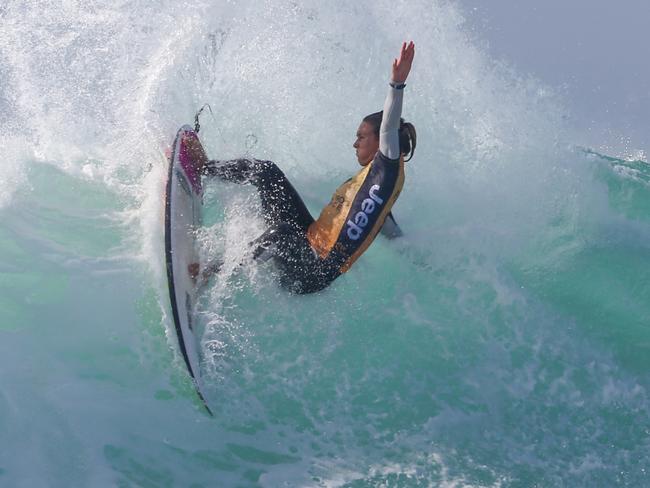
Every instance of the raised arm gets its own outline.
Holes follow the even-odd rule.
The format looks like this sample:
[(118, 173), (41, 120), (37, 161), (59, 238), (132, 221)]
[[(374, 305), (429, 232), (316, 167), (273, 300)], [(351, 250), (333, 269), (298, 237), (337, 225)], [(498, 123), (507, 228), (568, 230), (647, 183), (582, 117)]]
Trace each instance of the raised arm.
[(412, 41), (408, 43), (403, 43), (399, 57), (393, 61), (390, 85), (389, 91), (385, 101), (381, 126), (380, 125), (379, 149), (383, 155), (390, 159), (399, 159), (401, 155), (399, 141), (399, 134), (400, 120), (402, 108), (403, 92), (406, 80), (410, 72), (415, 52), (415, 47)]

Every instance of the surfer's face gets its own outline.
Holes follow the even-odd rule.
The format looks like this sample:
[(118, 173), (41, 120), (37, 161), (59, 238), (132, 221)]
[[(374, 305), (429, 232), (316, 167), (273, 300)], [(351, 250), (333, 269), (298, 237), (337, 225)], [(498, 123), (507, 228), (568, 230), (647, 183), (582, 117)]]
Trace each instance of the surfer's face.
[(356, 140), (352, 146), (355, 148), (358, 161), (361, 166), (366, 166), (372, 161), (379, 148), (379, 138), (374, 133), (372, 125), (366, 122), (362, 122), (357, 131)]

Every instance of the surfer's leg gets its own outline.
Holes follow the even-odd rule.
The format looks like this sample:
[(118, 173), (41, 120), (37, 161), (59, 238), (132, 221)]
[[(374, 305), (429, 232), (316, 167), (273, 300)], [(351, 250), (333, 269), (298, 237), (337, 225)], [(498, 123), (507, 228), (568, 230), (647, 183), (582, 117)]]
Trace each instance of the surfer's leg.
[(244, 183), (251, 182), (257, 171), (259, 170), (257, 160), (253, 159), (240, 158), (232, 160), (211, 160), (206, 163), (203, 170), (204, 174), (209, 177), (217, 177), (226, 181), (238, 183)]
[(281, 170), (271, 161), (259, 161), (263, 168), (258, 174), (256, 183), (260, 196), (264, 217), (269, 225), (276, 225), (283, 222), (293, 225), (295, 229), (305, 233), (314, 220), (297, 191)]
[(279, 284), (284, 288), (293, 293), (300, 294), (312, 293), (323, 289), (329, 285), (339, 273), (335, 270), (333, 274), (325, 261), (320, 259), (312, 249), (304, 233), (288, 223), (281, 223), (272, 227), (250, 244), (254, 246), (253, 258), (258, 261), (265, 262), (272, 258), (278, 267), (279, 275)]
[(258, 187), (265, 219), (268, 225), (276, 225), (283, 222), (288, 223), (305, 232), (309, 226), (313, 222), (313, 218), (296, 190), (276, 164), (271, 161), (267, 161), (252, 159), (238, 159), (225, 161), (210, 160), (205, 166), (205, 173), (209, 176), (215, 176), (226, 181), (238, 183), (250, 183)]
[(268, 229), (256, 239), (249, 244), (254, 248), (252, 256), (254, 260), (265, 262), (269, 259), (284, 253), (283, 251), (287, 249), (287, 244), (290, 244), (297, 232), (295, 227), (285, 222), (281, 222), (273, 226)]

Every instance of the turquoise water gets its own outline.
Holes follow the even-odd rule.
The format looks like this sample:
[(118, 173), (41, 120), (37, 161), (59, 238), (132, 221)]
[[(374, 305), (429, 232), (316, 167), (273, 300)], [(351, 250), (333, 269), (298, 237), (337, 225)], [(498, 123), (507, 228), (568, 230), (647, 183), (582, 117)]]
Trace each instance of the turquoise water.
[[(624, 161), (572, 146), (572, 136), (581, 129), (567, 126), (561, 98), (536, 81), (490, 60), (474, 45), (454, 4), (410, 1), (395, 15), (392, 2), (320, 3), (222, 2), (86, 4), (22, 1), (0, 7), (0, 147), (4, 155), (0, 183), (0, 439), (0, 487), (103, 486), (133, 487), (198, 486), (423, 487), (646, 486), (649, 454), (650, 262), (650, 171), (646, 161)], [(279, 161), (315, 214), (356, 167), (351, 146), (359, 117), (382, 104), (387, 63), (402, 37), (416, 39), (419, 53), (405, 103), (405, 117), (418, 126), (419, 144), (394, 214), (407, 234), (396, 242), (378, 239), (353, 269), (322, 294), (300, 297), (288, 295), (274, 284), (272, 268), (238, 264), (246, 255), (246, 243), (263, 230), (251, 189), (210, 182), (205, 197), (205, 228), (200, 234), (202, 260), (225, 256), (226, 265), (204, 290), (198, 310), (206, 394), (216, 415), (210, 418), (201, 407), (177, 351), (169, 312), (162, 243), (164, 152), (179, 125), (190, 121), (197, 106), (210, 101), (216, 117), (205, 116), (201, 133), (210, 156), (254, 155)]]

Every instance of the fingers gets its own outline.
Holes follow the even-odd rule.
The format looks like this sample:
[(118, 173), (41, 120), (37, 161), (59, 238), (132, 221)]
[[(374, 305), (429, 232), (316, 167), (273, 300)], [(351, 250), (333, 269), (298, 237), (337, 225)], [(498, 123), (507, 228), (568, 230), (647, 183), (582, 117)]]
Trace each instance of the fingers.
[(415, 50), (415, 46), (413, 41), (407, 42), (403, 42), (400, 50), (400, 54), (398, 60), (398, 64), (403, 61), (409, 61), (413, 59)]
[(404, 54), (407, 59), (413, 59), (415, 47), (413, 41), (408, 42), (408, 46), (405, 42), (403, 45), (403, 50)]
[(409, 74), (414, 56), (415, 49), (414, 42), (410, 41), (411, 42), (403, 42), (400, 51), (399, 57), (394, 59), (392, 65), (392, 80), (396, 82), (404, 82)]

